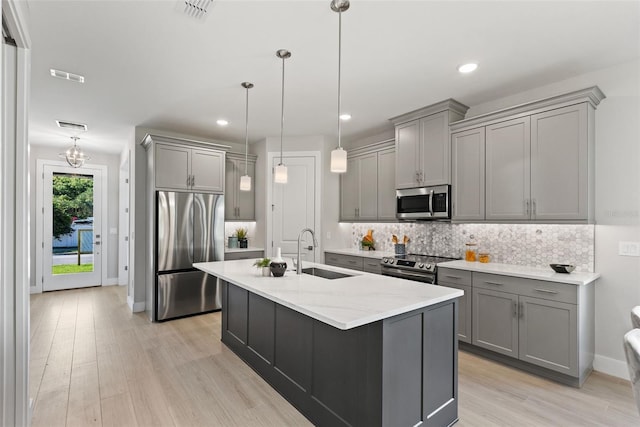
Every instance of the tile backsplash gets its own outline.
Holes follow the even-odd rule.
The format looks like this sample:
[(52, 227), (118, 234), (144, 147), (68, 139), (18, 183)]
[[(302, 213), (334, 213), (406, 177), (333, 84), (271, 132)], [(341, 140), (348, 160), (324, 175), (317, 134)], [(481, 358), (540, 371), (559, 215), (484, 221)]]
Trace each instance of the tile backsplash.
[(374, 230), (373, 236), (377, 250), (394, 251), (391, 239), (393, 233), (401, 240), (405, 234), (411, 239), (407, 245), (407, 253), (415, 253), (462, 258), (465, 242), (475, 242), (480, 252), (489, 252), (492, 262), (547, 268), (550, 263), (566, 263), (576, 265), (576, 271), (594, 272), (594, 225), (534, 224), (475, 224), (427, 223), (409, 223), (352, 223), (351, 228), (351, 241), (354, 248), (359, 247), (362, 238), (370, 228)]

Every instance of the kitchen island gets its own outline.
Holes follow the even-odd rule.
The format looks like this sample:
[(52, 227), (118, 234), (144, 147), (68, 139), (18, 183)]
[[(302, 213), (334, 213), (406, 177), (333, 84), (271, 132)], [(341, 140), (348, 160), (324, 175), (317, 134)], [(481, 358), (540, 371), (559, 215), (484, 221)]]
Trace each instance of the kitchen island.
[(458, 299), (464, 293), (459, 290), (305, 262), (305, 267), (316, 267), (347, 274), (351, 276), (332, 280), (287, 270), (284, 278), (262, 277), (252, 265), (253, 259), (193, 264), (197, 268), (219, 278), (222, 289), (222, 341), (317, 426), (375, 426), (446, 426), (457, 422), (458, 389), (457, 380), (457, 321)]

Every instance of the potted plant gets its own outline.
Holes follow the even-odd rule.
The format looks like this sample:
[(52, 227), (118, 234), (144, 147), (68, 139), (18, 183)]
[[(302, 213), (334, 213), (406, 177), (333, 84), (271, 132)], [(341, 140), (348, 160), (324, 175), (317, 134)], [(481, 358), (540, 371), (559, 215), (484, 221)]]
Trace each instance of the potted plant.
[(256, 260), (254, 264), (254, 266), (261, 269), (262, 276), (270, 276), (271, 270), (270, 271), (270, 266), (271, 260), (268, 258), (261, 258), (263, 259)]
[(245, 228), (237, 228), (236, 231), (236, 235), (238, 242), (240, 248), (248, 248), (247, 229)]

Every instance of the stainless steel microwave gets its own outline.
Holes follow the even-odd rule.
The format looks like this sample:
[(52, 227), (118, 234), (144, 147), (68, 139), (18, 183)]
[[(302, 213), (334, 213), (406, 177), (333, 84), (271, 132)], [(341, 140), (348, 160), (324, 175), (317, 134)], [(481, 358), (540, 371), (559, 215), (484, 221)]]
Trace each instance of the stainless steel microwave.
[(440, 186), (435, 186), (415, 188), (396, 190), (396, 216), (398, 219), (411, 220), (446, 220), (451, 218), (450, 202), (451, 194), (451, 185), (442, 185)]

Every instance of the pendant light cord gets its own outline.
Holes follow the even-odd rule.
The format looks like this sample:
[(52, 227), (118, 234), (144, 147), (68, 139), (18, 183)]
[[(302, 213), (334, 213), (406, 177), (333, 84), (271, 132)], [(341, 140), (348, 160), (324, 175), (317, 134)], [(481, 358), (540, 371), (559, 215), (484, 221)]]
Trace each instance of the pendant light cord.
[(282, 82), (281, 105), (281, 136), (280, 140), (281, 144), (280, 157), (280, 164), (284, 164), (282, 163), (283, 153), (283, 138), (284, 116), (284, 93), (285, 71), (285, 58), (283, 55), (282, 60)]
[(249, 108), (248, 110), (249, 94), (249, 86), (247, 86), (246, 89), (246, 100), (245, 121), (245, 176), (249, 174), (247, 172), (248, 170), (247, 164), (248, 162), (248, 114)]
[(338, 52), (338, 120), (338, 147), (341, 148), (341, 120), (340, 115), (341, 117), (341, 19), (342, 11), (339, 11), (339, 29)]

